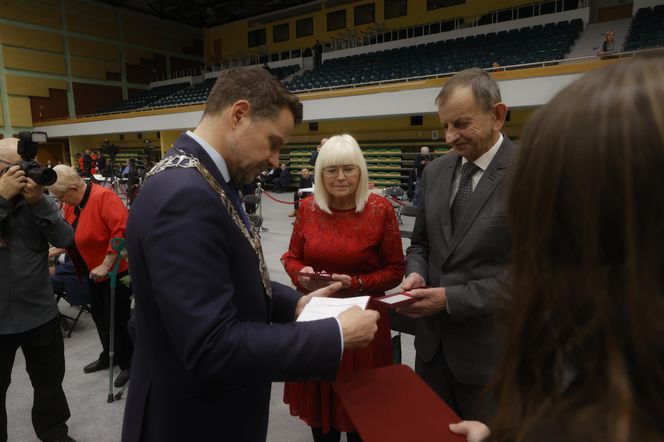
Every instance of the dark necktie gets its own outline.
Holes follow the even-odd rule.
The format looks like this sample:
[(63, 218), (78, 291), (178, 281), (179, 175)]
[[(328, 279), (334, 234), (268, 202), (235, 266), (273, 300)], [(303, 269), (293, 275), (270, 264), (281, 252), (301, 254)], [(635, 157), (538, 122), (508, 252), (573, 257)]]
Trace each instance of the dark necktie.
[(453, 231), (456, 229), (465, 209), (470, 201), (473, 192), (472, 181), (472, 177), (479, 168), (479, 167), (468, 160), (461, 168), (459, 184), (457, 192), (451, 208), (452, 222)]

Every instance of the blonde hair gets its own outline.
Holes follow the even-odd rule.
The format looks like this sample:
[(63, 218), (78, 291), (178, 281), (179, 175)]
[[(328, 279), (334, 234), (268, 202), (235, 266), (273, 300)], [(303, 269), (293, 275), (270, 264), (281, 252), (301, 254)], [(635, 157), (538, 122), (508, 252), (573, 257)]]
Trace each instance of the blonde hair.
[(357, 188), (355, 192), (355, 204), (357, 213), (361, 212), (364, 208), (369, 196), (368, 181), (368, 172), (366, 162), (357, 141), (350, 135), (346, 134), (332, 136), (326, 141), (322, 147), (316, 161), (315, 168), (315, 180), (318, 184), (314, 188), (314, 199), (319, 208), (327, 213), (331, 213), (329, 206), (329, 202), (330, 196), (323, 183), (323, 169), (330, 166), (351, 165), (359, 167), (360, 171), (360, 175)]
[(67, 191), (69, 188), (81, 185), (85, 183), (82, 177), (78, 173), (75, 169), (70, 166), (63, 164), (59, 164), (53, 167), (53, 169), (57, 175), (57, 181), (52, 185), (47, 187), (50, 189), (55, 189), (56, 191), (63, 192)]

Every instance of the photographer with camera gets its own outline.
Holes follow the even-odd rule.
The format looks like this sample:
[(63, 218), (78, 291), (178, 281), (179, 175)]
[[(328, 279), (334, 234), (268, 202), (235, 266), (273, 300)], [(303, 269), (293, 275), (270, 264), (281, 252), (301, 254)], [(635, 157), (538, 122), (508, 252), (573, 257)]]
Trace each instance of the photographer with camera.
[(71, 414), (62, 386), (65, 370), (64, 346), (58, 310), (52, 288), (48, 268), (49, 243), (59, 247), (67, 247), (73, 243), (73, 230), (63, 219), (56, 204), (44, 194), (44, 185), (57, 175), (52, 169), (43, 168), (33, 161), (36, 154), (36, 141), (31, 133), (20, 133), (21, 139), (11, 138), (0, 140), (0, 240), (0, 371), (0, 440), (7, 440), (6, 393), (11, 380), (11, 374), (17, 349), (21, 347), (34, 391), (32, 421), (37, 437), (44, 441), (74, 441), (68, 434), (67, 421)]

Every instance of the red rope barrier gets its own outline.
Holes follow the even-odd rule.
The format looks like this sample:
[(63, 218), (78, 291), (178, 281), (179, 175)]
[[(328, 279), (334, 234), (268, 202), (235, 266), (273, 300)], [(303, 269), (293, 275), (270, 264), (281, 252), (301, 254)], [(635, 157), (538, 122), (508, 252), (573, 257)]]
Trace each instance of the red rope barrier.
[(409, 205), (402, 202), (402, 201), (393, 196), (389, 195), (387, 196), (399, 205), (402, 206), (406, 206)]
[(272, 196), (269, 192), (263, 191), (262, 193), (271, 199), (277, 202), (285, 204), (293, 205), (296, 203), (292, 201), (288, 201), (280, 200)]

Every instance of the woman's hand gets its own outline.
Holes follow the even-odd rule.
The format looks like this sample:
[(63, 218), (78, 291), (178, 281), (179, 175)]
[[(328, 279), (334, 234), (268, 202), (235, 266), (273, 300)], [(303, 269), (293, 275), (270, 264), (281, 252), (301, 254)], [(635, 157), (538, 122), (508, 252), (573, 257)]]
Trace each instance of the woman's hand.
[(341, 282), (342, 286), (342, 290), (350, 289), (352, 286), (352, 280), (351, 276), (343, 274), (332, 274), (332, 278), (334, 282), (335, 281)]
[(102, 263), (102, 264), (96, 267), (90, 271), (89, 278), (93, 280), (96, 280), (106, 278), (110, 269), (110, 268), (106, 266)]
[(477, 421), (462, 421), (458, 423), (449, 425), (450, 431), (456, 434), (466, 436), (467, 442), (482, 442), (488, 440), (490, 433), (489, 428), (481, 422)]
[[(324, 287), (326, 287), (335, 282), (334, 280), (327, 281), (315, 280), (315, 279), (299, 276), (298, 281), (301, 286), (310, 291), (314, 291)], [(305, 266), (299, 271), (302, 273), (309, 273), (314, 274), (316, 273), (313, 268), (309, 266)], [(321, 273), (325, 273), (324, 271)]]
[(65, 253), (65, 249), (62, 248), (50, 247), (48, 253), (48, 258), (49, 260), (57, 257)]

